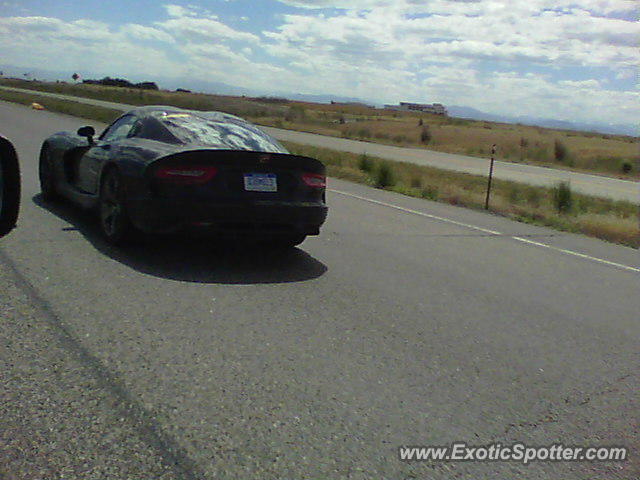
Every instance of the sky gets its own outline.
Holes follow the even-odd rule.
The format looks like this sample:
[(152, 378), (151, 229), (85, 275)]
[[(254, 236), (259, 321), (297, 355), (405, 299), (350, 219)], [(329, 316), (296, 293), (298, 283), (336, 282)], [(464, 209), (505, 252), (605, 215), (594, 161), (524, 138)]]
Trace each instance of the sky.
[(359, 98), (379, 104), (403, 101), (467, 106), (491, 113), (513, 116), (525, 115), (562, 120), (637, 125), (640, 118), (638, 79), (640, 26), (637, 0), (196, 0), (159, 2), (154, 0), (67, 1), (63, 0), (0, 0), (0, 64), (17, 67), (116, 76), (139, 80), (173, 79), (184, 82), (220, 82), (253, 91), (328, 94)]

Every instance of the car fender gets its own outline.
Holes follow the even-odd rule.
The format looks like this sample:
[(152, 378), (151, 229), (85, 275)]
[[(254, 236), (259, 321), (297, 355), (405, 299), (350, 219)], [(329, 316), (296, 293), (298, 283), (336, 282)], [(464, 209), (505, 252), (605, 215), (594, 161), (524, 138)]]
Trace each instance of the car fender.
[(20, 173), (18, 155), (12, 143), (0, 135), (0, 154), (2, 163), (3, 177), (2, 187), (5, 191), (1, 192), (3, 196), (2, 209), (0, 213), (0, 237), (9, 233), (16, 225), (19, 212), (20, 196), (21, 185), (20, 182)]

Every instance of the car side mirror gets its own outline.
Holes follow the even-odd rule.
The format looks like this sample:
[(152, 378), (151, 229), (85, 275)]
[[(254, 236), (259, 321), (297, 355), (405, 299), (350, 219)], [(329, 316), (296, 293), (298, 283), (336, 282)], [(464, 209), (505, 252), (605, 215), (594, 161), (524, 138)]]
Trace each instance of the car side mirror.
[(86, 126), (78, 129), (77, 134), (82, 137), (86, 137), (91, 146), (94, 142), (93, 138), (95, 135), (95, 129), (91, 126)]
[(18, 215), (20, 196), (20, 177), (18, 157), (14, 147), (10, 142), (2, 137), (0, 137), (0, 237), (7, 235), (16, 225)]

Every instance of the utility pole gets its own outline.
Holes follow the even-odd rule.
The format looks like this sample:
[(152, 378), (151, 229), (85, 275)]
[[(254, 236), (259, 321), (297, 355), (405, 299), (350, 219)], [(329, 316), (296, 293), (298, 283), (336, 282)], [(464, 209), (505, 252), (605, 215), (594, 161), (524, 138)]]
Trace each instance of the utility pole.
[(492, 180), (494, 165), (495, 156), (497, 145), (493, 143), (491, 151), (490, 167), (488, 181), (486, 197), (485, 204), (485, 210), (489, 209), (490, 194), (491, 190)]

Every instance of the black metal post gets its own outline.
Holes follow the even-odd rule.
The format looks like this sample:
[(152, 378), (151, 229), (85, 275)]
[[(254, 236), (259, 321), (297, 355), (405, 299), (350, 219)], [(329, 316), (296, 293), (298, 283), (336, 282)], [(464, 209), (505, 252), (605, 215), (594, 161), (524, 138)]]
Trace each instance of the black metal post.
[(488, 180), (487, 190), (485, 204), (485, 209), (488, 210), (489, 208), (490, 194), (491, 190), (493, 171), (494, 167), (494, 163), (496, 148), (496, 147), (495, 143), (492, 147), (491, 153), (490, 168)]

